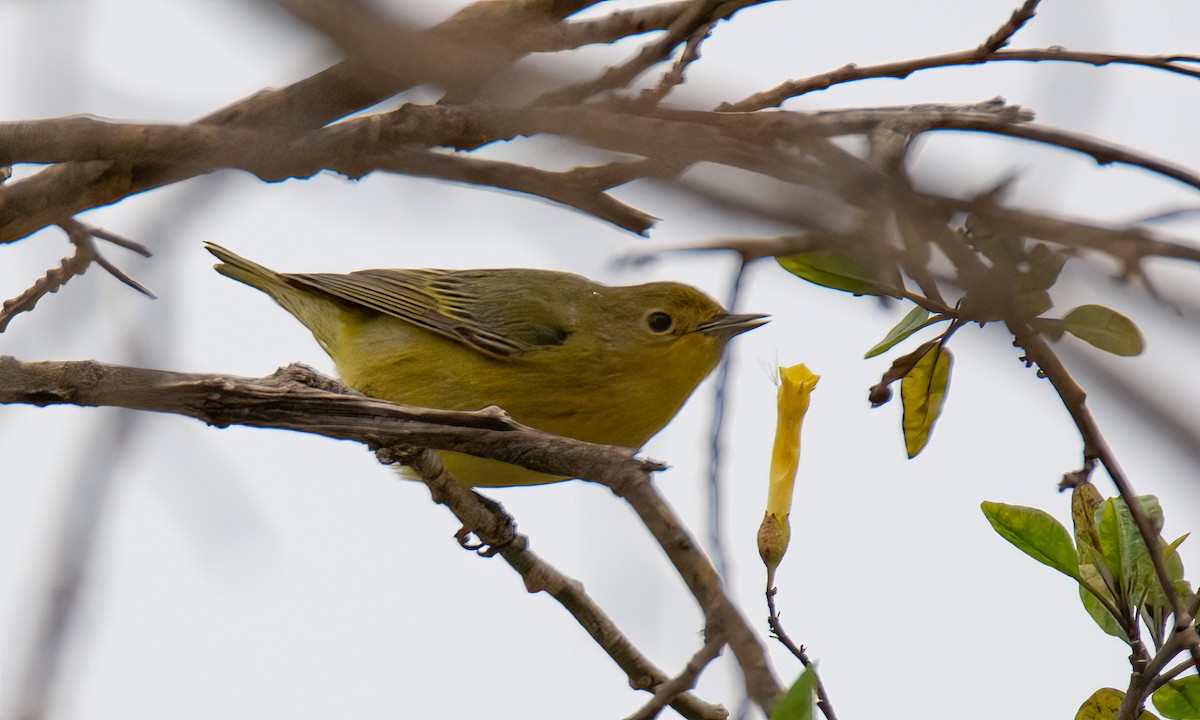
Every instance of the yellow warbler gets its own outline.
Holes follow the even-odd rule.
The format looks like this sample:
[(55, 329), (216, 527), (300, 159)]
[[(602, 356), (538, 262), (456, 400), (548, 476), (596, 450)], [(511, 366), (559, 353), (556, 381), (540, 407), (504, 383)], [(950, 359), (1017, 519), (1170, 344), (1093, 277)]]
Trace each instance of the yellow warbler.
[[(672, 418), (697, 385), (717, 364), (729, 338), (765, 323), (763, 315), (729, 315), (719, 303), (694, 288), (677, 283), (659, 282), (613, 288), (571, 273), (530, 269), (377, 269), (347, 273), (278, 273), (209, 242), (205, 247), (219, 259), (218, 272), (265, 292), (309, 328), (348, 385), (367, 395), (400, 403), (452, 410), (474, 410), (498, 404), (520, 422), (548, 432), (588, 441), (638, 448)], [(466, 484), (494, 486), (536, 484), (565, 479), (503, 463), (445, 451), (440, 456), (451, 474)]]

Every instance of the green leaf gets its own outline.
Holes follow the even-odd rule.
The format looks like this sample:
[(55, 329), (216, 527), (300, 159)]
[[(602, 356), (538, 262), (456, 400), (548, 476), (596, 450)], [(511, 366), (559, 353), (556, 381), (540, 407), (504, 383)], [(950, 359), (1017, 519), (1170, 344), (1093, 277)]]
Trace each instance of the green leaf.
[[(1111, 688), (1102, 688), (1094, 693), (1082, 704), (1074, 720), (1115, 720), (1118, 711), (1125, 696), (1125, 692)], [(1147, 710), (1138, 715), (1138, 720), (1158, 720), (1157, 716)]]
[(780, 265), (785, 269), (801, 278), (818, 285), (859, 295), (886, 295), (899, 298), (903, 295), (903, 281), (898, 268), (893, 264), (880, 263), (868, 258), (830, 250), (820, 250), (776, 258)]
[(1128, 638), (1117, 618), (1107, 609), (1098, 596), (1102, 596), (1111, 603), (1115, 603), (1111, 593), (1105, 586), (1102, 578), (1094, 565), (1084, 564), (1079, 567), (1080, 580), (1079, 592), (1082, 603), (1089, 615), (1105, 633), (1127, 642)]
[(1153, 693), (1152, 700), (1155, 706), (1164, 717), (1174, 720), (1187, 720), (1200, 719), (1200, 676), (1190, 675), (1183, 678), (1169, 681)]
[(1061, 320), (1061, 325), (1064, 330), (1099, 349), (1121, 356), (1134, 356), (1140, 354), (1145, 346), (1141, 332), (1129, 318), (1107, 307), (1100, 305), (1090, 304), (1077, 307), (1069, 311)]
[(777, 702), (770, 715), (770, 720), (814, 720), (816, 713), (816, 677), (814, 665), (809, 664), (782, 698)]
[[(1165, 607), (1166, 599), (1158, 582), (1147, 548), (1125, 503), (1119, 498), (1111, 498), (1104, 501), (1097, 513), (1099, 517), (1098, 533), (1103, 561), (1110, 570), (1131, 604), (1146, 604)], [(1137, 498), (1151, 521), (1152, 530), (1157, 534), (1163, 528), (1163, 515), (1160, 503), (1155, 496), (1148, 495)], [(1162, 552), (1167, 544), (1157, 535), (1157, 551)], [(1178, 566), (1179, 580), (1182, 576), (1182, 562)]]
[(920, 453), (927, 443), (933, 426), (942, 411), (949, 382), (952, 363), (952, 353), (939, 342), (925, 352), (901, 381), (901, 396), (903, 408), (902, 425), (907, 453), (910, 459)]
[(1066, 528), (1048, 513), (1036, 508), (985, 501), (980, 505), (986, 518), (998, 534), (1031, 557), (1075, 579), (1080, 580), (1078, 555)]
[(921, 329), (949, 318), (939, 318), (932, 321), (928, 319), (929, 315), (928, 311), (920, 307), (915, 307), (895, 326), (891, 329), (883, 339), (866, 353), (864, 358), (868, 359), (880, 355)]

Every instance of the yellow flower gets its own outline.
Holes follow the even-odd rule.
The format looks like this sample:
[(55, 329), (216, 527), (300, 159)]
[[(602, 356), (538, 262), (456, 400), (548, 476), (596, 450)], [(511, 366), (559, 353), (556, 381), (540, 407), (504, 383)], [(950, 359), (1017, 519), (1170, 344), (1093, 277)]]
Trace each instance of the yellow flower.
[(790, 535), (789, 517), (799, 459), (801, 425), (810, 404), (810, 396), (820, 378), (802, 363), (787, 368), (779, 367), (780, 384), (777, 397), (778, 415), (776, 433), (773, 448), (766, 513), (758, 532), (758, 544), (760, 555), (768, 570), (768, 588), (773, 587), (774, 573), (786, 551)]

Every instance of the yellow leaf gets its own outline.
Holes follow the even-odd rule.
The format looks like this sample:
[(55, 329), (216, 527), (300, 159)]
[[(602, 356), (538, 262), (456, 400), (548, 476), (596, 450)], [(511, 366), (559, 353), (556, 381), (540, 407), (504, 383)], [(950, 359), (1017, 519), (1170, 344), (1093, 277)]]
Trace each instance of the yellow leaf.
[(952, 359), (952, 353), (938, 342), (926, 352), (903, 378), (901, 384), (901, 395), (903, 407), (902, 425), (908, 458), (915, 457), (927, 444), (933, 425), (941, 413), (949, 381)]
[[(1094, 693), (1082, 704), (1074, 720), (1115, 720), (1119, 708), (1125, 696), (1124, 692), (1111, 688), (1101, 688)], [(1158, 720), (1157, 716), (1147, 710), (1138, 715), (1138, 720)]]

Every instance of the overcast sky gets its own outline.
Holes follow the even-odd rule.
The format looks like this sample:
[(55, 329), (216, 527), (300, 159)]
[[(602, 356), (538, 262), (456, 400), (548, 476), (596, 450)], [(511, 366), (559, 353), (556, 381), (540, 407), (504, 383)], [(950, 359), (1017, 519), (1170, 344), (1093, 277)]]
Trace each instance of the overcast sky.
[[(8, 708), (44, 588), (64, 494), (81, 471), (114, 477), (57, 715), (74, 720), (145, 718), (623, 717), (646, 700), (555, 602), (528, 594), (508, 566), (461, 551), (452, 537), (457, 525), (420, 484), (401, 481), (357, 444), (276, 431), (209, 428), (192, 420), (96, 410), (5, 406), (0, 411), (0, 706)], [(766, 260), (751, 268), (738, 310), (771, 313), (771, 324), (734, 340), (724, 517), (730, 592), (766, 640), (763, 571), (755, 547), (774, 423), (774, 366), (804, 362), (822, 377), (805, 426), (791, 549), (777, 577), (784, 623), (815, 659), (841, 718), (1070, 717), (1095, 688), (1128, 684), (1128, 650), (1087, 618), (1072, 582), (1023, 556), (992, 532), (978, 508), (983, 499), (1040, 506), (1069, 524), (1069, 498), (1054, 491), (1060, 476), (1079, 466), (1080, 440), (1052, 389), (1022, 365), (1001, 327), (965, 328), (953, 338), (957, 358), (947, 406), (924, 455), (905, 460), (898, 402), (870, 410), (866, 394), (891, 359), (861, 357), (908, 310), (809, 286)], [(27, 360), (89, 358), (179, 370), (261, 375), (295, 360), (332, 372), (332, 365), (305, 329), (263, 295), (214, 273), (200, 242), (209, 239), (281, 271), (346, 271), (367, 267), (529, 266), (573, 270), (612, 284), (672, 278), (724, 295), (734, 266), (727, 257), (672, 255), (645, 268), (618, 267), (613, 259), (645, 241), (582, 215), (530, 198), (378, 173), (356, 183), (329, 174), (271, 185), (228, 171), (85, 213), (83, 220), (144, 243), (157, 254), (150, 261), (112, 249), (109, 256), (160, 296), (152, 303), (93, 268), (0, 335), (0, 352)], [(0, 25), (10, 29), (0, 83), (4, 120), (84, 113), (123, 119), (188, 121), (262, 89), (290, 84), (333, 62), (319, 39), (276, 14), (233, 2), (44, 1), (0, 4)], [(1011, 0), (864, 2), (782, 2), (748, 9), (717, 28), (674, 103), (702, 108), (822, 70), (974, 47), (1016, 6)], [(1009, 64), (858, 83), (789, 102), (788, 109), (979, 101), (999, 95), (1036, 111), (1040, 121), (1127, 144), (1192, 168), (1200, 167), (1193, 118), (1200, 116), (1200, 86), (1190, 79), (1142, 69)], [(663, 556), (628, 508), (601, 486), (576, 482), (493, 491), (545, 558), (580, 580), (648, 656), (673, 675), (700, 645), (701, 614)], [(1197, 201), (1185, 186), (1056, 151), (966, 133), (923, 139), (912, 172), (922, 188), (967, 194), (1017, 172), (1013, 201), (1027, 207), (1118, 222)], [(1075, 272), (1063, 282), (1061, 310), (1085, 301), (1112, 304), (1143, 326), (1149, 350), (1137, 359), (1110, 359), (1075, 343), (1067, 360), (1086, 355), (1196, 422), (1197, 319), (1173, 317), (1098, 270)], [(1200, 4), (1181, 2), (1048, 1), (1013, 45), (1199, 55)], [(1168, 538), (1200, 528), (1199, 449), (1175, 445), (1084, 366), (1079, 373), (1097, 417), (1138, 490), (1162, 498)], [(697, 535), (704, 535), (706, 447), (712, 387), (707, 383), (644, 452), (673, 465), (657, 482)], [(617, 194), (662, 220), (650, 241), (671, 244), (777, 232), (777, 228), (720, 212), (664, 187), (641, 183)], [(14, 296), (68, 251), (54, 230), (0, 248), (0, 297)], [(489, 148), (493, 158), (538, 151), (538, 161), (553, 168), (596, 157), (554, 140)], [(725, 656), (705, 672), (697, 691), (709, 701), (737, 704), (732, 659)], [(578, 52), (554, 69), (601, 68), (637, 50), (641, 39)], [(1195, 267), (1152, 265), (1167, 292), (1197, 300)], [(458, 3), (426, 1), (411, 15), (427, 25), (449, 15)], [(789, 684), (801, 668), (782, 647), (768, 643), (780, 677)], [(1200, 541), (1181, 547), (1185, 567), (1200, 571)], [(1200, 237), (1200, 225), (1180, 222), (1163, 228), (1181, 237)], [(135, 433), (129, 450), (108, 452), (124, 431)], [(738, 179), (700, 170), (701, 179), (730, 184)]]

